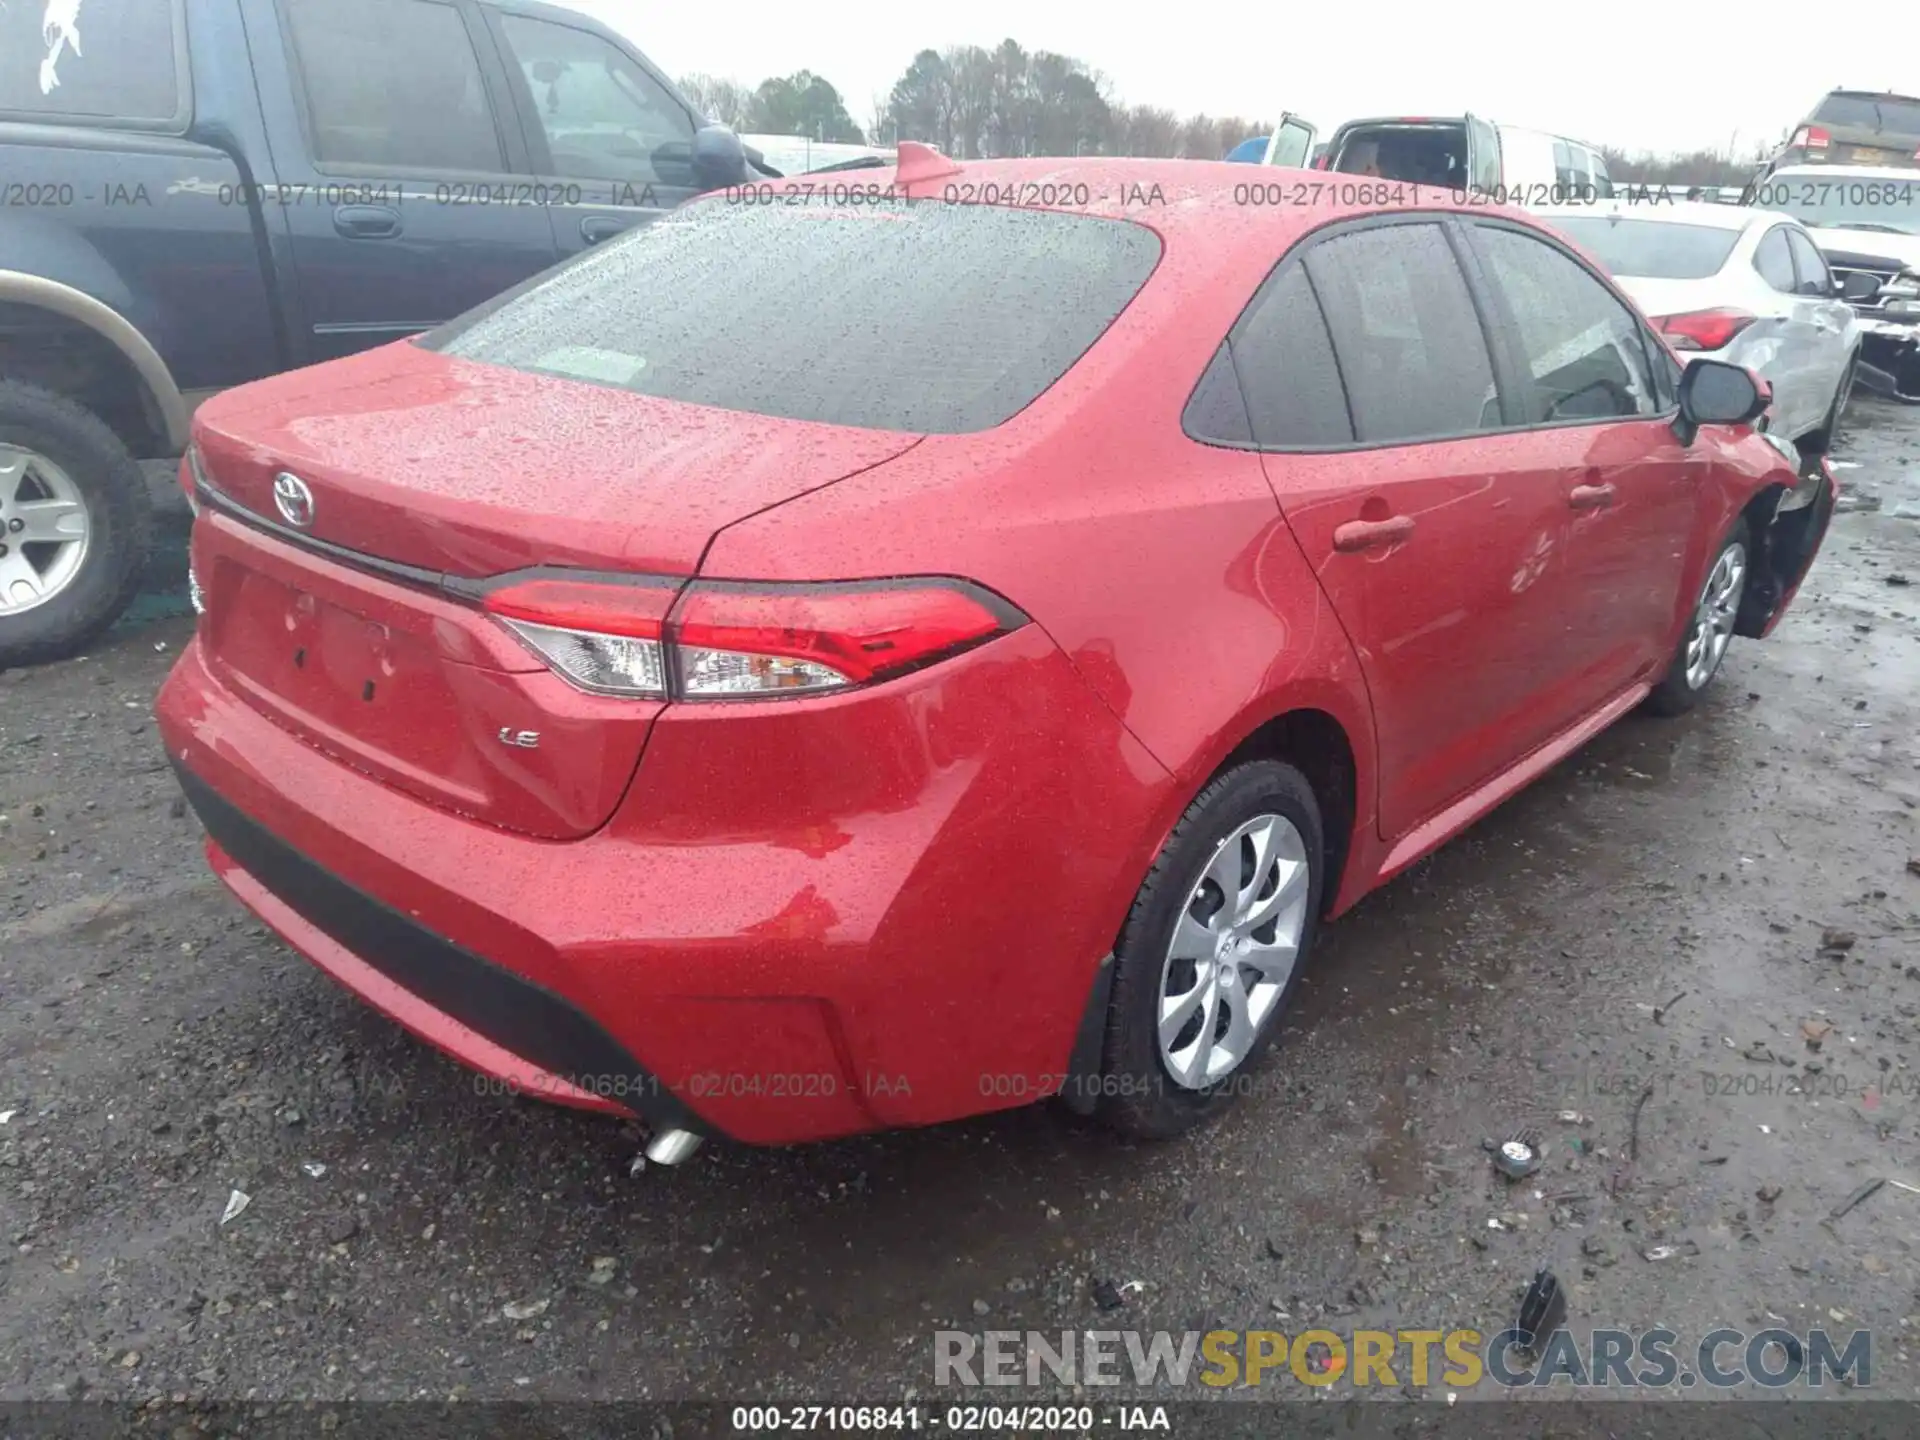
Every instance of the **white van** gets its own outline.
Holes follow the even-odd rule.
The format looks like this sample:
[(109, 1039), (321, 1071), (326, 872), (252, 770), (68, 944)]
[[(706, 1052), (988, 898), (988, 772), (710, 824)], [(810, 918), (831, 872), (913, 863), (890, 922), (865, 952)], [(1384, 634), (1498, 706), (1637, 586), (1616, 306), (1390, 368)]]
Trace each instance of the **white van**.
[[(1615, 193), (1606, 165), (1597, 147), (1562, 136), (1491, 122), (1469, 114), (1458, 117), (1385, 117), (1349, 121), (1334, 132), (1319, 168), (1468, 191), (1499, 203), (1545, 205), (1609, 198)], [(1268, 148), (1268, 163), (1299, 165), (1312, 146), (1315, 128), (1295, 115), (1285, 115)]]

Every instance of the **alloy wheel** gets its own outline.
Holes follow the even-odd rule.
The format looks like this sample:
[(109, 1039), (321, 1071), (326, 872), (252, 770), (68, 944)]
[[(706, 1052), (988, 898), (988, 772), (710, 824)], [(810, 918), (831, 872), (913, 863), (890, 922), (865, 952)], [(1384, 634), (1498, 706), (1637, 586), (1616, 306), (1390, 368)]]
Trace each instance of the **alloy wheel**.
[(1696, 691), (1704, 687), (1716, 673), (1730, 641), (1743, 594), (1747, 571), (1745, 546), (1737, 542), (1723, 549), (1709, 575), (1690, 628), (1685, 655), (1685, 674), (1688, 687)]
[(90, 546), (91, 519), (81, 490), (63, 469), (36, 451), (0, 443), (0, 617), (18, 615), (53, 600), (71, 586), (82, 571)]
[(1284, 993), (1298, 961), (1311, 887), (1310, 859), (1300, 831), (1285, 817), (1268, 812), (1245, 822), (1224, 839), (1191, 889), (1178, 916), (1163, 966), (1158, 1013), (1158, 1037), (1161, 1062), (1177, 1085), (1196, 1091), (1218, 1083), (1244, 1062)]

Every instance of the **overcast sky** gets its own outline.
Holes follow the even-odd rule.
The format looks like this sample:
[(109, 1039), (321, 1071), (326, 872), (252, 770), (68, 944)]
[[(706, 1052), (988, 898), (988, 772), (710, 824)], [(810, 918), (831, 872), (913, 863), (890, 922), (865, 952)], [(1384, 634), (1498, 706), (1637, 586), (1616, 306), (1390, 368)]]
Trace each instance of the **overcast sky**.
[(1464, 112), (1627, 149), (1680, 150), (1775, 141), (1830, 87), (1920, 91), (1920, 45), (1887, 39), (1847, 44), (1833, 28), (1814, 23), (1789, 58), (1766, 41), (1778, 21), (1823, 13), (1718, 0), (1679, 0), (1654, 7), (1549, 6), (1534, 0), (1478, 0), (1470, 6), (1383, 0), (1370, 4), (1172, 6), (1112, 0), (971, 0), (963, 5), (852, 3), (804, 5), (747, 0), (662, 4), (628, 0), (566, 0), (622, 29), (668, 74), (708, 73), (751, 83), (807, 67), (839, 88), (855, 121), (862, 125), (919, 49), (1015, 40), (1026, 48), (1060, 50), (1109, 75), (1121, 100), (1192, 112), (1271, 119), (1290, 109), (1319, 125), (1323, 137), (1342, 120), (1371, 114)]

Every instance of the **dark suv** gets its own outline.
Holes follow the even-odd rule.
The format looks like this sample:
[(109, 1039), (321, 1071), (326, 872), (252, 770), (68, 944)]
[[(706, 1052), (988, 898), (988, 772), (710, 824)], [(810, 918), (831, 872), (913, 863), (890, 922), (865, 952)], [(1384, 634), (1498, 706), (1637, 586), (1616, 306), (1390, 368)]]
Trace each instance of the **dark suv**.
[(1813, 163), (1885, 166), (1920, 167), (1920, 97), (1840, 89), (1829, 92), (1799, 126), (1785, 146), (1771, 159), (1764, 174), (1786, 165)]
[(714, 125), (623, 36), (579, 13), (521, 0), (89, 0), (79, 9), (17, 1), (0, 6), (0, 668), (70, 655), (109, 624), (131, 595), (147, 544), (149, 497), (137, 462), (179, 456), (195, 404), (226, 388), (383, 344), (433, 327), (702, 192), (742, 182), (754, 157), (730, 131)]

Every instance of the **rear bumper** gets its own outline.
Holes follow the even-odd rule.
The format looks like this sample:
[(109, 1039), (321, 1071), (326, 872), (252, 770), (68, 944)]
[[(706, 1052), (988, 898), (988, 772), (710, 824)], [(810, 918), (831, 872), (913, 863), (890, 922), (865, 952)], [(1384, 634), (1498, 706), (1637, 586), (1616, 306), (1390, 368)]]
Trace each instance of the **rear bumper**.
[(228, 803), (195, 774), (176, 763), (175, 770), (186, 797), (208, 832), (207, 855), (213, 871), (241, 900), (319, 967), (415, 1033), (516, 1090), (584, 1108), (636, 1113), (657, 1128), (699, 1128), (684, 1104), (592, 1019), (565, 999), (434, 934), (410, 918), (324, 870)]
[(331, 760), (226, 690), (190, 644), (163, 689), (156, 709), (168, 753), (209, 833), (209, 861), (229, 888), (301, 953), (417, 1035), (528, 1094), (752, 1143), (777, 1144), (943, 1120), (1031, 1101), (1062, 1087), (1089, 994), (1129, 903), (1170, 782), (1035, 625), (962, 657), (873, 691), (758, 707), (670, 707), (657, 724), (631, 793), (604, 829), (579, 841), (535, 840), (438, 809)]

